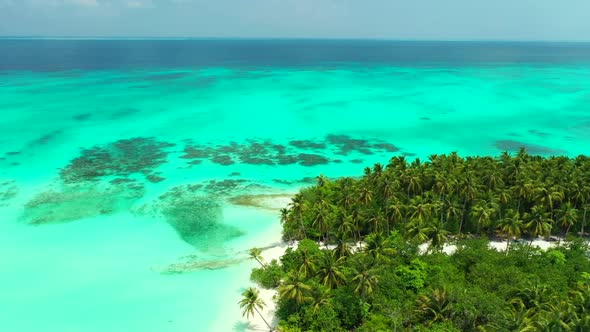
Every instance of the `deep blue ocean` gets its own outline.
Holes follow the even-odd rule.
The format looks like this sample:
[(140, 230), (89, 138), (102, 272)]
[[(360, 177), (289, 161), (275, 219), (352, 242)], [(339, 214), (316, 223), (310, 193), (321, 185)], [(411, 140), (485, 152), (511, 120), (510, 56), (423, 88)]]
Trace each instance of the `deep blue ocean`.
[(251, 39), (235, 40), (216, 39), (210, 40), (189, 39), (183, 40), (108, 39), (104, 40), (32, 39), (6, 39), (0, 39), (0, 70), (20, 70), (43, 71), (175, 68), (199, 68), (215, 66), (246, 67), (322, 67), (327, 68), (354, 64), (376, 66), (380, 65), (434, 67), (443, 65), (457, 67), (468, 65), (481, 66), (504, 64), (532, 64), (536, 65), (590, 63), (590, 43), (524, 42), (453, 42), (358, 40), (282, 40), (278, 39), (260, 40)]

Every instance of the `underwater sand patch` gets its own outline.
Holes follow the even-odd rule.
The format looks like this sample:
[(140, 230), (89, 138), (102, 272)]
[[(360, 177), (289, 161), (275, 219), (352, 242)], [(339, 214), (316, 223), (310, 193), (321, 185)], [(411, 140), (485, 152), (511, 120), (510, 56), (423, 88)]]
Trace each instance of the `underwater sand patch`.
[(171, 264), (163, 268), (155, 268), (155, 270), (165, 275), (172, 275), (189, 273), (204, 270), (217, 270), (226, 268), (235, 265), (237, 265), (249, 259), (245, 256), (222, 259), (209, 260), (200, 258), (198, 255), (188, 255), (190, 256), (181, 257), (179, 262)]
[(291, 201), (293, 194), (258, 194), (256, 195), (247, 194), (243, 195), (240, 195), (229, 198), (229, 202), (235, 205), (246, 206), (260, 208), (270, 210), (279, 210), (286, 207)]
[(495, 147), (503, 151), (518, 152), (521, 148), (525, 148), (528, 153), (534, 155), (560, 155), (565, 153), (565, 150), (555, 149), (538, 145), (530, 144), (518, 141), (510, 140), (499, 140), (494, 143)]
[(167, 148), (174, 146), (174, 144), (156, 141), (152, 138), (135, 138), (121, 140), (102, 146), (96, 146), (92, 148), (82, 150), (81, 155), (73, 160), (64, 168), (60, 172), (60, 176), (65, 183), (72, 183), (90, 181), (95, 181), (102, 177), (109, 176), (126, 177), (136, 173), (140, 173), (149, 176), (154, 169), (166, 162), (168, 154)]
[(200, 191), (202, 187), (199, 185), (186, 185), (172, 188), (167, 192), (151, 203), (144, 206), (137, 211), (138, 213), (155, 217), (163, 217), (170, 226), (174, 228), (180, 238), (187, 243), (201, 250), (208, 250), (222, 246), (224, 242), (243, 235), (244, 233), (235, 227), (222, 223), (223, 219), (223, 211), (221, 201), (214, 196), (210, 195), (205, 196)]
[(110, 184), (97, 185), (96, 183), (91, 183), (71, 185), (66, 185), (54, 190), (49, 190), (38, 194), (25, 204), (22, 218), (25, 223), (32, 225), (39, 225), (65, 223), (97, 216), (113, 214), (117, 212), (126, 211), (131, 207), (134, 202), (143, 196), (145, 192), (143, 185), (134, 182), (132, 183)]

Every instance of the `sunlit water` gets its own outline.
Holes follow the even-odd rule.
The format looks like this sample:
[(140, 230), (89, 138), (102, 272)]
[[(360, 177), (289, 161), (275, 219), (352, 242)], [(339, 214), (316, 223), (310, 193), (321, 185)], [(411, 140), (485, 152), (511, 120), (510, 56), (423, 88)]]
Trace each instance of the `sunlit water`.
[[(292, 193), (321, 173), (331, 176), (360, 175), (363, 167), (399, 155), (426, 159), (429, 154), (456, 151), (463, 155), (488, 155), (525, 146), (534, 154), (587, 154), (590, 140), (590, 50), (586, 45), (470, 45), (412, 44), (312, 42), (225, 42), (221, 46), (203, 41), (161, 42), (145, 46), (146, 42), (70, 41), (0, 41), (0, 112), (0, 308), (0, 328), (4, 331), (227, 331), (244, 329), (237, 302), (255, 263), (246, 260), (246, 249), (271, 245), (281, 239), (277, 211), (234, 205), (229, 200), (237, 195)], [(88, 169), (131, 163), (115, 174), (96, 174), (67, 166), (79, 156), (96, 158)], [(172, 225), (206, 217), (207, 225), (183, 234)], [(99, 154), (83, 152), (97, 146)], [(195, 209), (178, 210), (179, 205)]]

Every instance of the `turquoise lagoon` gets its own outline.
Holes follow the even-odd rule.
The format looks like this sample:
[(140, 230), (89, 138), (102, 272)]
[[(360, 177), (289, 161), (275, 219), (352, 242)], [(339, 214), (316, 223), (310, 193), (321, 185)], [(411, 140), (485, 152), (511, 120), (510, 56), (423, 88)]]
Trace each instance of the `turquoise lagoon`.
[(378, 162), (386, 164), (392, 156), (427, 159), (429, 155), (456, 151), (463, 155), (494, 155), (526, 146), (533, 154), (586, 154), (590, 145), (590, 66), (579, 63), (503, 63), (472, 64), (439, 63), (426, 66), (403, 63), (341, 63), (325, 65), (233, 65), (76, 68), (45, 70), (19, 68), (0, 71), (0, 281), (0, 328), (4, 331), (242, 331), (246, 325), (237, 305), (242, 290), (249, 285), (249, 271), (256, 264), (246, 259), (247, 248), (271, 246), (280, 241), (279, 211), (232, 204), (232, 197), (247, 194), (290, 194), (313, 181), (319, 173), (331, 176), (359, 176), (365, 166)]

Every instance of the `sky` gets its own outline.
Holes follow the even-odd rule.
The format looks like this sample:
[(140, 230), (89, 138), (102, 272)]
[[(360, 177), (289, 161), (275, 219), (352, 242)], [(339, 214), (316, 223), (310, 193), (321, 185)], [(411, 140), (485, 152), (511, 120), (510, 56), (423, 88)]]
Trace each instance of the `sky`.
[(346, 38), (444, 40), (533, 40), (590, 41), (590, 0), (341, 0), (0, 0), (0, 36), (107, 37), (212, 37), (277, 38)]

